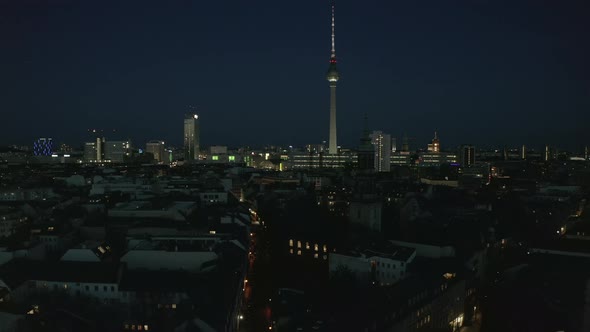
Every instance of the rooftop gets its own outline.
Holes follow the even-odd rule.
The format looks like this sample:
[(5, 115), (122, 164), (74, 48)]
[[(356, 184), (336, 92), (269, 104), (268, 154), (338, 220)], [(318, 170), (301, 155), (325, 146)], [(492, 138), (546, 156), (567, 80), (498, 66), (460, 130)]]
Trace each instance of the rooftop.
[(76, 282), (99, 283), (116, 283), (118, 280), (119, 270), (122, 266), (117, 263), (103, 263), (85, 262), (63, 261), (54, 262), (26, 260), (22, 259), (14, 259), (0, 267), (0, 277), (9, 287), (14, 288), (28, 280), (53, 281)]

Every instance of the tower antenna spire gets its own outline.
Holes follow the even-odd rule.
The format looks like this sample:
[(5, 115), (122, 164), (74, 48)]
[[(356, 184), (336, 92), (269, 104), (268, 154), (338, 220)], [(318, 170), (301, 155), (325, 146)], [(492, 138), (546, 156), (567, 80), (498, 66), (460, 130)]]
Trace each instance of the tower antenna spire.
[(332, 0), (331, 3), (331, 61), (336, 61), (335, 44), (335, 0)]
[(334, 22), (334, 8), (335, 2), (336, 1), (332, 0), (332, 53), (330, 56), (330, 60), (336, 61), (336, 42), (335, 44), (336, 35), (335, 31), (336, 25)]

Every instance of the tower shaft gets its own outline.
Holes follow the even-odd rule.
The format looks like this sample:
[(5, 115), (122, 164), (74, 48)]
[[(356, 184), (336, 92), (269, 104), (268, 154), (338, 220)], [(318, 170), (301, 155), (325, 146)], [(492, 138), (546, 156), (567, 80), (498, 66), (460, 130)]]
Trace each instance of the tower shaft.
[(329, 154), (337, 154), (338, 150), (337, 149), (337, 137), (336, 114), (336, 82), (331, 82), (330, 87), (330, 122), (329, 145)]

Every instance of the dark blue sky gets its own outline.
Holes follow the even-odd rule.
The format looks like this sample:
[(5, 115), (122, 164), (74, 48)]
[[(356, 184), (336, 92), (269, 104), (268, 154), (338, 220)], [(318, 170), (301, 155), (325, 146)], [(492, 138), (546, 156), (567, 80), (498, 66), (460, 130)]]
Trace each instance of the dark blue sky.
[[(0, 105), (1, 119), (0, 144), (31, 143), (36, 136), (48, 136), (77, 145), (85, 140), (87, 128), (117, 129), (117, 134), (108, 134), (107, 139), (129, 138), (141, 146), (146, 140), (160, 138), (180, 145), (182, 138), (182, 119), (190, 104), (200, 108), (203, 145), (311, 144), (328, 138), (329, 90), (325, 77), (330, 50), (329, 0), (276, 1), (265, 0), (237, 1), (126, 1), (8, 0), (0, 2)], [(437, 129), (444, 148), (467, 142), (480, 145), (554, 144), (574, 149), (590, 142), (589, 126), (590, 94), (590, 6), (586, 0), (536, 1), (437, 0), (367, 1), (339, 0), (336, 10), (337, 48), (341, 78), (338, 87), (338, 142), (349, 146), (357, 144), (365, 111), (369, 117), (369, 126), (399, 137), (405, 132), (415, 139), (415, 146), (425, 146)]]

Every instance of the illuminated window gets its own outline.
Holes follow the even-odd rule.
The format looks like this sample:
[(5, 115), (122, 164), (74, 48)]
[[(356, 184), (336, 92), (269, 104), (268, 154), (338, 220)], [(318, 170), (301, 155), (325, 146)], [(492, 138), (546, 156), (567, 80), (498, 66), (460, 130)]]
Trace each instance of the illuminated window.
[(318, 257), (318, 253), (315, 253), (314, 256), (315, 259), (318, 259), (319, 255)]
[(314, 250), (317, 251), (319, 251), (319, 245), (316, 243), (314, 246)]
[(301, 253), (301, 250), (298, 250), (297, 252), (297, 256), (298, 254), (300, 257)]
[(147, 331), (149, 330), (149, 326), (148, 325), (144, 325), (144, 330)]
[(297, 248), (301, 248), (301, 241), (297, 241)]
[(171, 305), (172, 309), (176, 309), (176, 304), (173, 304)]
[(293, 245), (293, 241), (291, 238), (289, 241), (289, 246), (292, 247)]
[(236, 158), (234, 157), (236, 156), (230, 155), (229, 157), (229, 161), (235, 161)]
[(309, 250), (310, 248), (309, 242), (306, 242), (305, 244), (305, 248)]
[(327, 251), (327, 245), (323, 245), (323, 252), (326, 253)]
[(212, 158), (212, 160), (216, 161), (219, 160), (219, 156), (215, 155), (213, 155)]
[(295, 250), (291, 249), (289, 250), (290, 254), (293, 254), (295, 252), (293, 251)]

